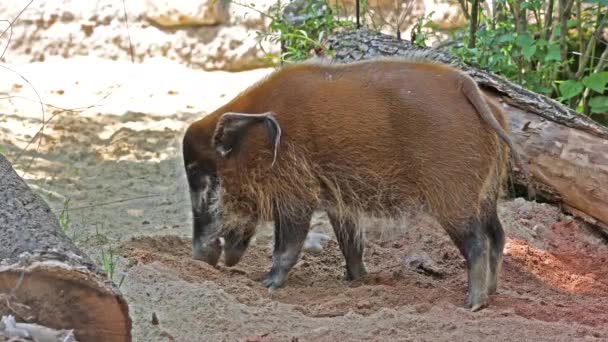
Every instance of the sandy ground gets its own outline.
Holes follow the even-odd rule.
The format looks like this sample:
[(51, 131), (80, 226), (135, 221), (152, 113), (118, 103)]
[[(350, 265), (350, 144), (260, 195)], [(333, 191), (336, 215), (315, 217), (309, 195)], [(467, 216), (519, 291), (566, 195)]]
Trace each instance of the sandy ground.
[[(41, 112), (35, 93), (24, 79), (9, 70), (0, 70), (0, 100), (0, 142), (3, 151), (27, 181), (51, 206), (58, 215), (69, 198), (70, 233), (80, 247), (97, 259), (101, 250), (112, 249), (119, 257), (115, 279), (125, 276), (121, 289), (130, 303), (134, 340), (139, 341), (469, 341), (539, 341), (608, 340), (608, 245), (581, 225), (549, 205), (528, 202), (520, 199), (500, 203), (500, 215), (509, 236), (498, 295), (491, 297), (491, 307), (474, 314), (460, 307), (464, 299), (466, 280), (464, 261), (443, 231), (432, 220), (422, 217), (405, 226), (387, 226), (378, 222), (369, 223), (366, 261), (369, 273), (364, 279), (351, 283), (343, 280), (343, 261), (326, 218), (321, 212), (313, 219), (314, 229), (333, 237), (320, 253), (305, 252), (285, 286), (270, 297), (259, 281), (271, 264), (271, 231), (265, 226), (239, 266), (214, 268), (190, 258), (190, 212), (179, 147), (182, 133), (188, 123), (221, 104), (270, 70), (235, 73), (193, 71), (161, 59), (140, 65), (83, 58), (11, 66), (33, 84), (44, 102), (46, 125), (40, 145), (36, 142), (26, 145), (41, 127)], [(410, 260), (422, 260), (427, 264), (422, 268)], [(69, 112), (60, 108), (81, 108)]]

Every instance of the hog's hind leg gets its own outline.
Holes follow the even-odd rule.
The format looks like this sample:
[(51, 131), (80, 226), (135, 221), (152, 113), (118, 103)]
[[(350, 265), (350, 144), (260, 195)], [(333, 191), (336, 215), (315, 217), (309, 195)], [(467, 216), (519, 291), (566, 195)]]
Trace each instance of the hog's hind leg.
[(345, 280), (355, 280), (366, 274), (366, 270), (363, 261), (364, 242), (362, 241), (362, 237), (355, 222), (349, 218), (339, 218), (334, 214), (328, 213), (329, 218), (331, 223), (342, 253), (345, 259), (346, 267)]
[(274, 231), (274, 246), (272, 266), (269, 272), (263, 282), (266, 287), (271, 291), (282, 286), (286, 280), (290, 271), (298, 260), (304, 243), (310, 227), (310, 222), (312, 215), (312, 210), (308, 210), (297, 218), (282, 215), (278, 212), (275, 216), (274, 221), (275, 230)]
[(487, 306), (488, 302), (488, 286), (490, 250), (488, 237), (480, 219), (476, 218), (468, 221), (467, 223), (459, 225), (447, 225), (446, 230), (464, 257), (467, 263), (468, 283), (468, 293), (465, 306), (473, 311), (479, 310)]
[(505, 242), (505, 237), (502, 225), (498, 217), (496, 210), (496, 205), (494, 204), (488, 208), (488, 212), (484, 220), (484, 228), (488, 237), (490, 245), (489, 276), (488, 274), (488, 294), (495, 294), (497, 290), (498, 279), (502, 263), (503, 253)]

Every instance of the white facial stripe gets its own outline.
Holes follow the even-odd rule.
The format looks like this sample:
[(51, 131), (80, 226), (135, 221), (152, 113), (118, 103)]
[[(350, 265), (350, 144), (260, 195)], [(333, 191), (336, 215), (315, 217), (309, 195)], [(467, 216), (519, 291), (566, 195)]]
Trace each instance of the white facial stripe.
[(200, 196), (202, 203), (203, 201), (206, 206), (208, 203), (208, 198), (210, 187), (210, 178), (209, 176), (205, 176), (203, 179), (205, 186), (201, 192), (201, 194)]
[(222, 198), (223, 191), (220, 185), (217, 185), (211, 192), (209, 199), (209, 206), (208, 204), (209, 212), (213, 214), (212, 215), (216, 216), (220, 215)]
[(202, 201), (203, 203), (202, 196), (202, 192), (198, 191), (191, 191), (190, 193), (192, 206), (194, 211), (197, 213), (201, 213), (203, 209), (202, 206)]
[(207, 208), (208, 204), (209, 194), (211, 185), (209, 176), (204, 176), (202, 183), (204, 183), (204, 188), (199, 191), (191, 191), (191, 197), (192, 205), (195, 211), (199, 213), (203, 211), (203, 206)]

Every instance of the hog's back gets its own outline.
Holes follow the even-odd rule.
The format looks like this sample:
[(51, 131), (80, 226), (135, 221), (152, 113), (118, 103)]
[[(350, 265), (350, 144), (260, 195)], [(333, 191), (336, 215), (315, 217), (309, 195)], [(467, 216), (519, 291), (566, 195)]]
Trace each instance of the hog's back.
[[(497, 135), (482, 119), (460, 89), (458, 72), (442, 65), (419, 63), (375, 62), (336, 67), (328, 66), (304, 66), (285, 70), (261, 85), (250, 96), (258, 97), (258, 101), (246, 100), (248, 108), (241, 108), (245, 112), (273, 111), (282, 129), (280, 155), (293, 147), (315, 166), (324, 178), (346, 183), (357, 179), (364, 180), (365, 192), (384, 185), (395, 192), (390, 200), (421, 194), (438, 207), (449, 206), (448, 201), (460, 201), (465, 206), (476, 206), (487, 190), (496, 188), (501, 152)], [(256, 151), (264, 150), (264, 128), (260, 126), (252, 130), (249, 142), (244, 151), (250, 159), (259, 157)], [(504, 119), (496, 106), (491, 106), (499, 121), (504, 125)]]

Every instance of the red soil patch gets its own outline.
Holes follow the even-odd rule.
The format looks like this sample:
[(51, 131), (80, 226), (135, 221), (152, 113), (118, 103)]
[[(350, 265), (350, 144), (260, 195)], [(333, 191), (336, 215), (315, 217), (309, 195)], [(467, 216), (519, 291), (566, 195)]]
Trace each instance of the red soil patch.
[(546, 250), (536, 248), (521, 240), (512, 240), (507, 244), (503, 276), (503, 287), (518, 294), (520, 296), (500, 295), (496, 299), (498, 305), (513, 307), (518, 315), (546, 321), (572, 321), (592, 326), (608, 325), (608, 247), (604, 244), (591, 242), (581, 227), (573, 221), (555, 223), (541, 239), (549, 246)]

